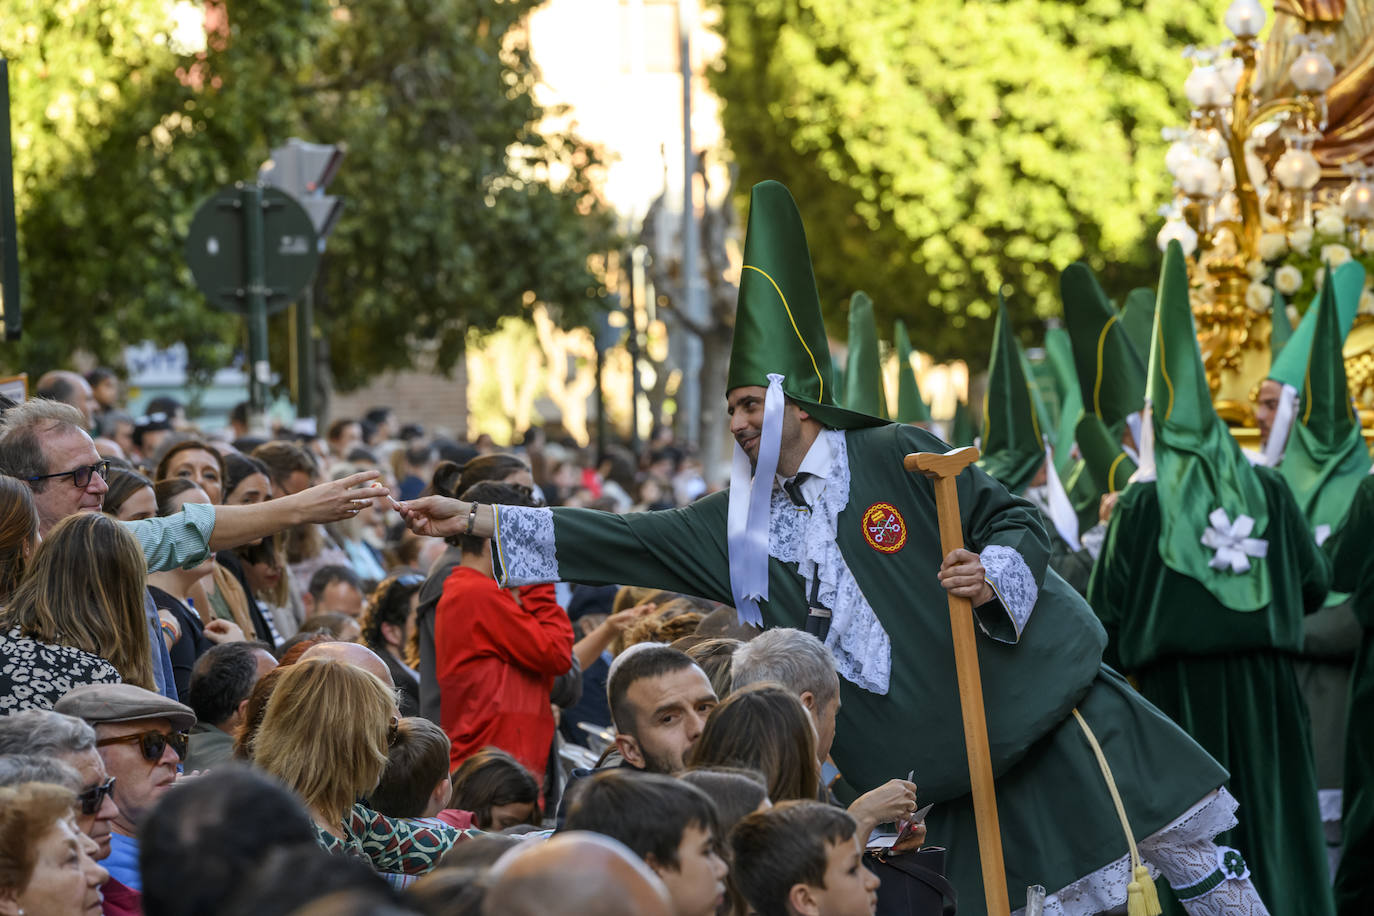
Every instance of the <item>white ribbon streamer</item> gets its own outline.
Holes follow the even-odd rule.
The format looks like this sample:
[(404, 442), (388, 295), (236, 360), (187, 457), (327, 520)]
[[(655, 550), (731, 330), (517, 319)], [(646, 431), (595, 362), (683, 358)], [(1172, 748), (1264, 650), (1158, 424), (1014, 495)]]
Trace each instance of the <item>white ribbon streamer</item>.
[(1282, 387), (1278, 405), (1272, 422), (1269, 436), (1262, 452), (1262, 465), (1275, 469), (1281, 462), (1291, 430), (1298, 403), (1298, 393), (1294, 387), (1285, 383)]
[(1244, 514), (1239, 515), (1234, 522), (1230, 521), (1224, 509), (1218, 508), (1208, 515), (1210, 526), (1200, 538), (1202, 545), (1217, 552), (1208, 565), (1212, 568), (1239, 574), (1251, 570), (1250, 558), (1264, 558), (1267, 554), (1268, 541), (1249, 537), (1256, 520)]
[(1056, 468), (1048, 437), (1045, 442), (1047, 504), (1051, 521), (1062, 539), (1075, 551), (1080, 549), (1079, 528), (1077, 516)]
[(1153, 409), (1151, 400), (1146, 399), (1140, 415), (1140, 437), (1136, 440), (1139, 447), (1139, 457), (1137, 461), (1137, 469), (1131, 476), (1128, 482), (1145, 482), (1155, 480), (1157, 472), (1154, 452)]
[(779, 454), (785, 399), (782, 388), (784, 375), (769, 374), (764, 406), (764, 418), (758, 446), (758, 461), (752, 468), (747, 454), (737, 442), (734, 446), (727, 523), (728, 547), (731, 588), (739, 622), (762, 627), (763, 621), (758, 602), (768, 599), (769, 539), (771, 497)]

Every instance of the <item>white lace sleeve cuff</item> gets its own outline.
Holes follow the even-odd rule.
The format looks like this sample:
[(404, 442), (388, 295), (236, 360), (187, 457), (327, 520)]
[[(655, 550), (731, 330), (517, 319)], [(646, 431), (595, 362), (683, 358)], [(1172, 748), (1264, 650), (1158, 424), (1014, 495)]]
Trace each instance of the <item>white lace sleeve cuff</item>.
[(556, 556), (553, 517), (551, 509), (507, 506), (495, 506), (495, 523), (493, 563), (495, 576), (502, 587), (510, 587), (559, 581), (558, 567)]
[(983, 631), (994, 640), (1010, 644), (1018, 642), (1038, 597), (1038, 589), (1030, 569), (1019, 552), (1009, 547), (994, 545), (983, 549), (980, 556), (986, 575), (986, 580), (996, 595), (998, 604), (989, 603), (975, 610), (975, 617)]

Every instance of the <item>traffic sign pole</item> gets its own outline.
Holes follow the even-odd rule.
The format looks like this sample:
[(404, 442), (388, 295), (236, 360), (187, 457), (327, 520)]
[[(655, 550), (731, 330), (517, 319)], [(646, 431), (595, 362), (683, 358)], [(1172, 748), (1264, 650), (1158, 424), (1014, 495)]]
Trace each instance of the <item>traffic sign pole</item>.
[(248, 313), (249, 349), (251, 359), (250, 406), (256, 427), (267, 407), (267, 390), (271, 378), (267, 336), (267, 286), (263, 242), (264, 233), (262, 188), (255, 183), (241, 183), (238, 187), (244, 234), (245, 273)]

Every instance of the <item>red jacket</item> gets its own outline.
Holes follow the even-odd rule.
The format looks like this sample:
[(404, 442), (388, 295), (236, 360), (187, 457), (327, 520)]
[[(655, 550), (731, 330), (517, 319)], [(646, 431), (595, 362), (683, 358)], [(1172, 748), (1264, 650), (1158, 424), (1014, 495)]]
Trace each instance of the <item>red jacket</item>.
[(539, 585), (507, 590), (474, 569), (456, 566), (445, 582), (435, 616), (436, 679), (441, 693), (441, 724), (451, 740), (451, 763), (454, 767), (485, 746), (495, 746), (511, 754), (542, 782), (555, 729), (549, 696), (554, 678), (570, 670), (573, 632), (567, 613), (557, 604), (553, 585)]

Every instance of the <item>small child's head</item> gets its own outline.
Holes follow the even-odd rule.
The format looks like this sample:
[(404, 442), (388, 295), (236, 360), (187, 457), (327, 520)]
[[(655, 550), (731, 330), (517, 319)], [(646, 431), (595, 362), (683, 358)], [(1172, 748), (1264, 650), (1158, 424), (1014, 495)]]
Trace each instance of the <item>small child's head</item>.
[(462, 762), (452, 775), (452, 792), (448, 807), (472, 812), (474, 826), (487, 831), (497, 832), (519, 824), (538, 824), (540, 788), (533, 775), (509, 754), (494, 747), (487, 747)]
[(760, 916), (871, 916), (876, 910), (879, 879), (862, 864), (862, 854), (855, 840), (856, 821), (845, 811), (813, 801), (789, 801), (745, 817), (731, 833), (734, 882)]
[(578, 786), (564, 825), (566, 830), (584, 830), (606, 835), (624, 844), (647, 863), (667, 886), (677, 916), (713, 916), (724, 899), (727, 866), (720, 855), (716, 808), (710, 798), (696, 787), (670, 777), (621, 768), (597, 773)]
[(388, 751), (388, 762), (379, 783), (369, 795), (368, 804), (374, 811), (391, 817), (408, 818), (433, 816), (446, 807), (451, 789), (448, 771), (451, 743), (442, 728), (421, 717), (407, 717), (400, 720), (394, 741)]

